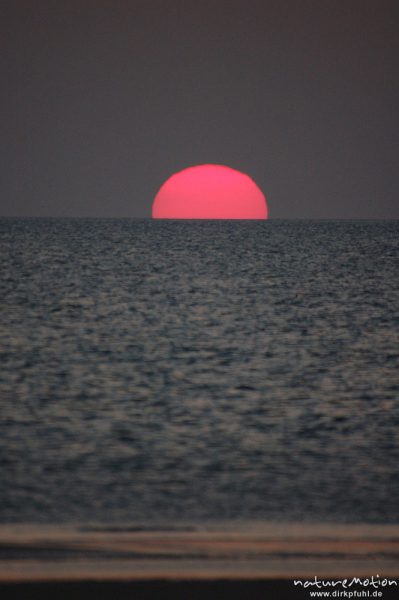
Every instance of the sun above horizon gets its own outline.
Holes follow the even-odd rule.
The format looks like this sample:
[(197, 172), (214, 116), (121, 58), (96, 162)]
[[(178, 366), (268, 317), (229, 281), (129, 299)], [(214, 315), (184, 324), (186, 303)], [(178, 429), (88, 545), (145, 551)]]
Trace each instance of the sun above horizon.
[(259, 187), (248, 175), (226, 166), (210, 164), (205, 164), (186, 168), (168, 178), (159, 190), (154, 199), (152, 207), (152, 218), (158, 219), (267, 219), (269, 214), (265, 196)]

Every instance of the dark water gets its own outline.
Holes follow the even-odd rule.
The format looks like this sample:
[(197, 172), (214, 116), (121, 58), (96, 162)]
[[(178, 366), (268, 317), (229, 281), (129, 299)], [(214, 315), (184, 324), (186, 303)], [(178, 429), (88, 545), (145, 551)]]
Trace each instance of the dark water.
[(399, 222), (325, 222), (321, 221), (209, 222), (110, 220), (1, 220), (2, 275), (1, 282), (1, 355), (0, 504), (2, 521), (92, 521), (154, 524), (233, 519), (399, 522), (398, 275)]

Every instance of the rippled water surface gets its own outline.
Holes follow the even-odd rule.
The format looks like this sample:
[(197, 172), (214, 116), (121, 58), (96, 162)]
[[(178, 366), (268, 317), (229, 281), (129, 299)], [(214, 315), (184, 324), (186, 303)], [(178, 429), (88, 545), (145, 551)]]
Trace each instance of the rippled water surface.
[(1, 355), (0, 504), (2, 521), (84, 521), (153, 523), (237, 519), (399, 522), (398, 277), (399, 222), (270, 221), (266, 222), (4, 219), (0, 221), (2, 258), (1, 299)]

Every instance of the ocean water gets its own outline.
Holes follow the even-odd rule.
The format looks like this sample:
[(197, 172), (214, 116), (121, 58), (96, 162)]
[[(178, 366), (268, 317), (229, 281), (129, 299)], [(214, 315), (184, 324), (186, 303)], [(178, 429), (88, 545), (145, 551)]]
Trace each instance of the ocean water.
[(398, 293), (399, 221), (177, 221), (65, 219), (1, 219), (0, 519), (2, 523), (131, 523), (151, 529), (188, 523), (240, 521), (399, 523), (399, 400)]

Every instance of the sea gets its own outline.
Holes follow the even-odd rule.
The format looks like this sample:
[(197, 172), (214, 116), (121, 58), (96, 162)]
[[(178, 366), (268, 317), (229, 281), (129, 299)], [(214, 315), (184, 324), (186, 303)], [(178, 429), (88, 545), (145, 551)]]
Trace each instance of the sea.
[(247, 524), (311, 526), (321, 524), (385, 526), (399, 524), (399, 221), (323, 220), (207, 221), (130, 219), (1, 218), (0, 522), (3, 527), (76, 526), (94, 531), (175, 532), (220, 527), (243, 532)]

